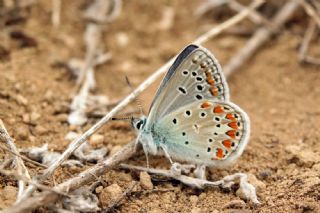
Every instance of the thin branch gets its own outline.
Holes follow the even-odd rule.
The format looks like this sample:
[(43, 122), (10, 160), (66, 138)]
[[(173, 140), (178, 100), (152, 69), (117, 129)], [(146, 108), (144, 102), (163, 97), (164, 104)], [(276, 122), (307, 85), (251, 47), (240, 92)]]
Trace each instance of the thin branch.
[[(15, 153), (14, 157), (14, 161), (16, 165), (18, 174), (22, 176), (25, 176), (26, 179), (30, 180), (31, 178), (29, 173), (22, 159), (20, 158), (18, 150), (15, 145), (14, 142), (10, 136), (3, 123), (1, 119), (0, 120), (0, 140), (1, 140), (6, 143), (9, 148), (12, 152), (13, 153)], [(17, 196), (17, 202), (20, 200), (25, 189), (25, 182), (21, 180), (18, 181), (19, 189)]]
[[(232, 73), (245, 63), (258, 49), (259, 48), (271, 38), (274, 33), (273, 31), (266, 27), (262, 27), (255, 32), (255, 33), (244, 46), (223, 68), (226, 77), (230, 76)], [(276, 28), (279, 31), (284, 24), (291, 18), (291, 16), (298, 7), (298, 3), (295, 1), (288, 1), (280, 10), (274, 17), (272, 22), (273, 22)]]
[(313, 20), (315, 19), (310, 19), (309, 25), (306, 31), (301, 45), (299, 51), (299, 58), (300, 62), (302, 62), (314, 64), (318, 65), (320, 64), (320, 60), (313, 57), (307, 55), (307, 52), (309, 48), (310, 43), (313, 35), (314, 35), (316, 28), (316, 22)]
[[(173, 62), (175, 58), (172, 58), (165, 64), (154, 73), (136, 89), (100, 120), (82, 135), (71, 143), (62, 155), (49, 168), (45, 170), (43, 174), (37, 178), (37, 181), (40, 182), (46, 179), (53, 174), (54, 171), (81, 145), (94, 133), (98, 130), (108, 121), (124, 108), (132, 101), (143, 91), (158, 79), (170, 67)], [(192, 43), (201, 44), (211, 38), (219, 34), (230, 27), (236, 24), (248, 16), (251, 10), (260, 6), (264, 2), (258, 0), (253, 3), (251, 7), (239, 13), (231, 18), (227, 21), (215, 27), (207, 33), (201, 36)], [(91, 181), (92, 179), (92, 175), (87, 175), (84, 177), (81, 176), (79, 181), (77, 178), (73, 178), (59, 185), (61, 187), (67, 187), (63, 189), (70, 189), (72, 190), (78, 187), (78, 182), (80, 186)], [(111, 167), (110, 168), (110, 163), (107, 159), (107, 161), (101, 164), (97, 164), (94, 168), (90, 169), (89, 172), (95, 173), (103, 171), (104, 172), (108, 171)], [(21, 208), (29, 202), (25, 202), (27, 197), (36, 189), (31, 185), (23, 195), (24, 201), (23, 201), (9, 209), (12, 210), (17, 208)], [(124, 157), (120, 159), (126, 159), (132, 156), (133, 154), (132, 152), (131, 155), (124, 156)], [(39, 204), (33, 208), (28, 205), (27, 209), (30, 208), (35, 209)], [(45, 199), (48, 201), (57, 200), (52, 198), (50, 199)], [(43, 200), (45, 195), (39, 195)], [(118, 159), (118, 158), (112, 155), (111, 159), (115, 158)], [(118, 161), (113, 164), (112, 165), (121, 163)], [(123, 153), (126, 150), (122, 150)], [(40, 202), (37, 199), (36, 202)]]
[(311, 5), (305, 0), (295, 0), (297, 1), (303, 6), (306, 12), (311, 18), (315, 20), (318, 26), (320, 27), (320, 17), (319, 15)]

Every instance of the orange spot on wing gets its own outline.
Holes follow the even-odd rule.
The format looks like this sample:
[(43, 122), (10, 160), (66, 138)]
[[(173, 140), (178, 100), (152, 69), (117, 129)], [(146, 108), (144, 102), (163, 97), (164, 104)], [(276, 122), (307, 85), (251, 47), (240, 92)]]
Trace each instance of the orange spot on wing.
[(216, 86), (212, 86), (209, 90), (210, 90), (210, 93), (214, 96), (218, 96), (218, 88)]
[(226, 115), (227, 120), (228, 119), (234, 121), (236, 120), (233, 114), (229, 113)]
[(235, 139), (236, 135), (236, 130), (230, 130), (226, 132), (227, 135), (234, 139)]
[(209, 108), (211, 105), (211, 103), (210, 103), (206, 101), (207, 102), (203, 102), (201, 105), (201, 108)]
[(212, 78), (212, 74), (210, 72), (206, 72), (206, 75), (208, 84), (212, 85), (212, 87), (215, 83), (215, 80)]
[(223, 113), (224, 111), (222, 107), (218, 105), (219, 106), (214, 107), (213, 112), (216, 113)]
[(230, 127), (234, 129), (238, 129), (238, 127), (237, 122), (233, 121), (235, 122), (231, 122), (227, 125)]
[(216, 157), (220, 159), (224, 157), (224, 153), (223, 149), (219, 148), (217, 148), (216, 151)]
[(225, 140), (221, 143), (227, 148), (230, 149), (232, 144), (232, 141), (230, 140)]

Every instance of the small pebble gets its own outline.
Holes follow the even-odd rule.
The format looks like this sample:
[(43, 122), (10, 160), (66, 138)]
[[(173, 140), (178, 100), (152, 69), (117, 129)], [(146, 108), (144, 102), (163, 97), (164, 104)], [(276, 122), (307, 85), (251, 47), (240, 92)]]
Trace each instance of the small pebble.
[(191, 195), (189, 199), (191, 204), (194, 206), (196, 205), (198, 201), (198, 197), (195, 195)]
[(18, 126), (20, 127), (16, 128), (16, 130), (15, 130), (18, 137), (18, 139), (25, 140), (28, 138), (29, 134), (29, 129), (25, 126)]
[(60, 114), (56, 116), (57, 121), (62, 122), (66, 122), (68, 119), (68, 115), (66, 114)]
[(26, 106), (27, 104), (28, 106), (28, 100), (24, 97), (22, 95), (18, 94), (15, 98), (18, 104)]
[(140, 172), (140, 184), (143, 189), (149, 190), (153, 189), (153, 183), (152, 183), (150, 175), (146, 172)]
[(103, 186), (98, 186), (95, 190), (96, 193), (98, 194), (102, 192), (103, 188)]
[(208, 195), (204, 192), (202, 192), (199, 196), (199, 198), (198, 196), (199, 200), (204, 200), (207, 196)]
[(30, 123), (30, 119), (31, 121), (30, 116), (29, 114), (23, 114), (22, 117), (23, 122), (26, 123)]
[(100, 192), (99, 196), (101, 204), (104, 207), (108, 206), (111, 202), (113, 202), (119, 198), (122, 194), (122, 189), (119, 185), (115, 184), (113, 184), (105, 188)]
[(41, 116), (40, 114), (36, 112), (32, 112), (30, 115), (30, 123), (35, 125)]
[(36, 134), (41, 135), (43, 135), (47, 133), (48, 132), (47, 129), (40, 125), (37, 125), (35, 128), (35, 130)]
[(99, 134), (95, 134), (91, 136), (89, 141), (90, 145), (94, 147), (103, 143), (104, 141), (104, 135)]

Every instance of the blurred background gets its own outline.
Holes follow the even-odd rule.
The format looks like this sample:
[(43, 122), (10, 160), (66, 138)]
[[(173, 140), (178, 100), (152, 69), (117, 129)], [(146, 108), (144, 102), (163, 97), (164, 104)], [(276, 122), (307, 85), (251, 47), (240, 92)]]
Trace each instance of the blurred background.
[[(106, 114), (146, 79), (195, 39), (240, 13), (255, 2), (247, 0), (160, 0), (156, 1), (102, 0), (89, 1), (53, 0), (0, 0), (0, 117), (21, 153), (30, 158), (30, 148), (48, 145), (41, 153), (60, 153), (64, 151), (72, 139), (80, 135)], [(243, 155), (235, 165), (229, 168), (211, 169), (208, 175), (209, 180), (216, 180), (236, 172), (247, 172), (256, 187), (261, 206), (256, 207), (240, 199), (236, 187), (227, 193), (214, 189), (196, 190), (173, 181), (166, 181), (153, 178), (153, 189), (145, 189), (139, 185), (132, 196), (127, 196), (111, 210), (121, 212), (230, 212), (234, 210), (270, 212), (320, 212), (319, 198), (320, 180), (320, 134), (318, 126), (320, 119), (320, 48), (319, 44), (320, 4), (318, 0), (297, 0), (287, 1), (271, 0), (264, 3), (237, 24), (226, 29), (213, 38), (202, 44), (216, 56), (225, 71), (230, 88), (231, 100), (245, 110), (249, 115), (252, 123), (251, 140)], [(89, 168), (104, 157), (110, 156), (136, 137), (128, 121), (109, 122), (88, 141), (92, 149), (101, 151), (98, 157), (89, 158), (76, 156), (71, 158), (79, 160), (82, 166), (73, 165), (59, 168), (53, 175), (55, 182), (60, 183)], [(97, 198), (96, 206), (102, 209), (109, 205), (115, 195), (124, 191), (133, 180), (139, 180), (139, 174), (117, 169), (104, 175), (93, 193)], [(0, 208), (7, 208), (13, 204), (19, 191), (15, 178), (2, 175), (0, 179)], [(161, 80), (155, 82), (142, 93), (139, 98), (146, 113)], [(124, 116), (139, 114), (138, 104), (132, 103), (117, 115)], [(157, 168), (168, 168), (168, 164), (162, 157), (151, 157), (150, 165)], [(70, 206), (43, 207), (43, 212), (55, 210), (82, 211)], [(145, 156), (141, 153), (129, 162), (145, 166)], [(39, 167), (27, 167), (32, 177), (40, 171)], [(0, 156), (4, 161), (9, 155), (8, 151), (1, 149)], [(44, 164), (47, 159), (42, 155), (32, 159)], [(50, 180), (49, 185), (55, 184)]]

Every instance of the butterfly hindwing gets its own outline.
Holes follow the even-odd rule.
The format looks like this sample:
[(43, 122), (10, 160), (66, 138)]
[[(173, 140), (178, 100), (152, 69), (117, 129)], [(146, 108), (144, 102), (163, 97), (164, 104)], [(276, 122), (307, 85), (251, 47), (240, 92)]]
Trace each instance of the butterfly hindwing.
[(241, 154), (248, 140), (249, 134), (249, 120), (245, 112), (233, 103), (210, 100), (199, 100), (182, 107), (159, 120), (154, 126), (154, 131), (164, 136), (160, 142), (162, 147), (164, 147), (170, 156), (179, 160), (188, 161), (192, 163), (204, 164), (210, 166), (222, 166), (224, 161), (230, 162)]
[(222, 72), (221, 67), (213, 55), (204, 48), (194, 45), (190, 45), (181, 52), (163, 80), (159, 89), (150, 108), (150, 112), (148, 120), (149, 123), (155, 123), (160, 118), (176, 110), (180, 107), (196, 101), (207, 99), (225, 101), (229, 101), (229, 94), (228, 87)]

